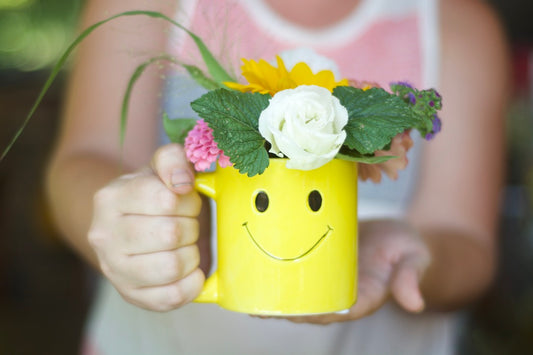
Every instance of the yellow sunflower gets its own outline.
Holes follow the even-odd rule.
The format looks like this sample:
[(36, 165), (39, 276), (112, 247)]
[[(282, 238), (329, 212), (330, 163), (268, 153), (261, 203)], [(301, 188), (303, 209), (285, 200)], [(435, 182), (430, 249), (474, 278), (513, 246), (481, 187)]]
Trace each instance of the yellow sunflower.
[(277, 68), (264, 60), (255, 61), (243, 59), (242, 74), (248, 82), (248, 84), (243, 84), (232, 82), (223, 83), (229, 88), (244, 92), (256, 92), (273, 95), (278, 92), (287, 89), (295, 88), (301, 85), (314, 85), (326, 88), (331, 91), (337, 86), (347, 86), (349, 82), (345, 79), (339, 81), (335, 81), (334, 74), (328, 70), (324, 70), (314, 74), (306, 63), (300, 62), (293, 67), (290, 72), (287, 70), (281, 58), (277, 55)]

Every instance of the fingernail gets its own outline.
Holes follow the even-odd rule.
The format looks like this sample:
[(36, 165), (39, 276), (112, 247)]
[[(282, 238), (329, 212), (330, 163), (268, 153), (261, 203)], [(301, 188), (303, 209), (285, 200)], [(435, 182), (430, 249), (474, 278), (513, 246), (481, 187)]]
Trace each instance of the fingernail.
[(172, 173), (171, 180), (170, 182), (173, 187), (179, 187), (192, 184), (192, 178), (191, 174), (187, 171), (183, 169), (177, 169)]

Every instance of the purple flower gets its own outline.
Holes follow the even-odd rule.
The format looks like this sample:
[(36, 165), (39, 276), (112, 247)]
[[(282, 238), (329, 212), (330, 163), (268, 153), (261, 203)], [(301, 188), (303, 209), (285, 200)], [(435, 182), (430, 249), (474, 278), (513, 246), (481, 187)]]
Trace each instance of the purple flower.
[(405, 81), (397, 81), (399, 82), (394, 82), (390, 84), (393, 85), (397, 85), (406, 87), (411, 89), (415, 89), (414, 88), (409, 82)]
[(435, 134), (440, 132), (441, 130), (442, 123), (439, 117), (435, 114), (434, 117), (433, 122), (432, 120), (433, 124), (432, 132), (435, 133)]
[(416, 96), (411, 92), (410, 91), (407, 95), (407, 98), (408, 96), (410, 102), (412, 105), (416, 104)]
[(439, 133), (441, 130), (442, 123), (439, 117), (435, 114), (433, 117), (432, 124), (433, 122), (432, 130), (431, 132), (426, 134), (425, 139), (428, 140), (428, 141), (433, 139), (437, 133)]

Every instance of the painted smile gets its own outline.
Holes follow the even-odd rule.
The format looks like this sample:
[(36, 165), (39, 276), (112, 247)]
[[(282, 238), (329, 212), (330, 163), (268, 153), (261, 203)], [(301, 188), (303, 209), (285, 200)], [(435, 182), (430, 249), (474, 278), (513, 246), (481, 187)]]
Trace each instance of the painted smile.
[(252, 241), (263, 253), (272, 258), (279, 261), (295, 261), (304, 257), (309, 254), (315, 249), (316, 249), (321, 242), (326, 238), (333, 229), (328, 225), (327, 230), (317, 241), (311, 248), (299, 255), (294, 257), (288, 258), (284, 258), (274, 255), (263, 248), (255, 239), (250, 231), (248, 227), (248, 222), (244, 222), (242, 225), (246, 230), (249, 236)]

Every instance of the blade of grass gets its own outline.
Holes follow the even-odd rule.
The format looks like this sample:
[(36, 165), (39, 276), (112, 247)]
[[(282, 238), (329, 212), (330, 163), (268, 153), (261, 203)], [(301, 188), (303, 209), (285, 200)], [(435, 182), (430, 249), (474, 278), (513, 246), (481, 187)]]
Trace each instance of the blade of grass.
[(127, 126), (127, 121), (129, 110), (129, 105), (133, 88), (136, 82), (147, 68), (149, 66), (155, 62), (162, 61), (168, 61), (175, 64), (180, 65), (186, 69), (191, 77), (199, 84), (208, 90), (210, 90), (221, 87), (217, 83), (206, 77), (204, 73), (198, 68), (194, 66), (184, 64), (180, 62), (175, 58), (166, 54), (153, 57), (140, 64), (135, 70), (129, 80), (122, 103), (121, 111), (120, 132), (119, 140), (121, 149), (124, 146), (125, 134)]
[(136, 10), (138, 11), (129, 11), (116, 15), (117, 17), (121, 16), (144, 15), (155, 18), (159, 18), (164, 20), (183, 30), (192, 38), (200, 52), (209, 72), (215, 81), (221, 83), (227, 81), (236, 81), (235, 78), (231, 77), (215, 58), (205, 44), (199, 37), (177, 22), (163, 14), (158, 12)]
[(30, 111), (8, 145), (3, 151), (0, 157), (1, 162), (11, 149), (22, 133), (41, 102), (44, 96), (54, 81), (67, 60), (71, 54), (82, 41), (95, 30), (106, 23), (120, 17), (131, 16), (137, 16), (142, 15), (165, 20), (185, 31), (193, 40), (197, 46), (208, 69), (214, 80), (220, 83), (227, 81), (236, 81), (223, 68), (218, 62), (200, 38), (180, 24), (161, 13), (152, 11), (147, 11), (137, 10), (124, 12), (111, 16), (90, 26), (81, 33), (69, 46), (52, 69), (51, 73), (46, 81)]
[(134, 86), (137, 81), (149, 65), (155, 62), (163, 60), (167, 60), (176, 63), (176, 60), (172, 57), (168, 55), (161, 55), (159, 56), (153, 57), (147, 60), (138, 66), (130, 78), (126, 89), (122, 103), (121, 111), (120, 130), (120, 147), (122, 148), (124, 144), (125, 134), (127, 124), (127, 120), (129, 109), (129, 103), (131, 98), (131, 94)]

